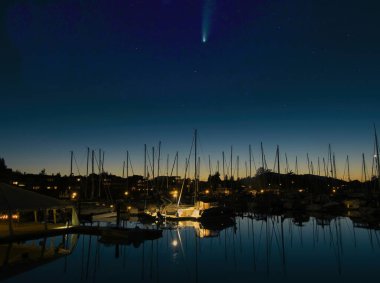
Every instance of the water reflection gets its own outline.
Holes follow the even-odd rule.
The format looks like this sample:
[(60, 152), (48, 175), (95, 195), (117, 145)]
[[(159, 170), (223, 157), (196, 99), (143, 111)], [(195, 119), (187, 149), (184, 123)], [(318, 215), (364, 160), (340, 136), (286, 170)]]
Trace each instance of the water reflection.
[[(164, 223), (161, 227), (163, 231), (162, 238), (142, 242), (139, 246), (102, 243), (99, 236), (81, 235), (74, 249), (53, 261), (40, 261), (44, 264), (32, 270), (26, 270), (23, 260), (17, 267), (22, 274), (9, 278), (7, 282), (26, 282), (32, 280), (47, 282), (53, 277), (55, 282), (101, 282), (110, 281), (119, 282), (127, 280), (131, 282), (139, 281), (146, 282), (206, 282), (214, 281), (225, 282), (254, 280), (272, 282), (282, 281), (295, 282), (308, 281), (313, 282), (342, 280), (349, 281), (370, 279), (377, 275), (377, 268), (380, 261), (380, 251), (379, 230), (360, 227), (350, 219), (343, 217), (312, 217), (300, 215), (296, 217), (245, 214), (235, 218), (232, 222), (220, 224), (215, 230), (197, 222)], [(2, 255), (7, 253), (7, 245), (2, 245)], [(2, 273), (7, 265), (2, 264)], [(58, 251), (55, 244), (53, 251)], [(46, 247), (53, 247), (50, 243)], [(45, 239), (48, 244), (50, 239)], [(4, 262), (4, 256), (0, 259)], [(52, 241), (57, 244), (57, 240)]]
[(36, 240), (32, 240), (23, 242), (11, 242), (0, 245), (0, 280), (2, 280), (30, 270), (49, 263), (64, 257), (64, 266), (66, 270), (67, 258), (73, 251), (77, 243), (78, 235), (61, 235), (63, 236), (58, 236)]

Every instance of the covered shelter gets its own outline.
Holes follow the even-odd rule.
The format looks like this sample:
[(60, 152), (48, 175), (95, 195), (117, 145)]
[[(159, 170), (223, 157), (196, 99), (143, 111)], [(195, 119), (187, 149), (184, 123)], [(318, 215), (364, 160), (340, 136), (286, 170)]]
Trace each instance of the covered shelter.
[(62, 201), (58, 199), (43, 195), (3, 183), (0, 183), (0, 239), (3, 237), (11, 237), (16, 235), (40, 233), (46, 231), (57, 229), (61, 229), (79, 225), (79, 222), (76, 210), (73, 204), (69, 202)]

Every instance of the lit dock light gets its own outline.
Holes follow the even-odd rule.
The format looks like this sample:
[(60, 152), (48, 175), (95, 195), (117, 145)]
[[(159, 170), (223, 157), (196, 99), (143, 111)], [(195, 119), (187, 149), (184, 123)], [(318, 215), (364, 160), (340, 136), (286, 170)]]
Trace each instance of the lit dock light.
[(178, 196), (178, 192), (179, 191), (175, 190), (171, 192), (172, 197), (177, 198)]
[(172, 244), (173, 247), (177, 247), (178, 243), (178, 241), (177, 240), (173, 240), (172, 243)]
[[(2, 214), (4, 215), (0, 215), (0, 220), (8, 220), (9, 218), (10, 217), (6, 214)], [(17, 220), (19, 219), (19, 215), (17, 214), (12, 214), (12, 218), (13, 220)]]

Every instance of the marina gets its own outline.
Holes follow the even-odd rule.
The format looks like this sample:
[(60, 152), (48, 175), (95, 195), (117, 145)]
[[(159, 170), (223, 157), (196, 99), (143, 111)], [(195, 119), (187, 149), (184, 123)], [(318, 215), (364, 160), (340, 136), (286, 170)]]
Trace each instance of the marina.
[(184, 283), (271, 282), (298, 283), (377, 282), (380, 259), (380, 142), (379, 137), (380, 67), (380, 1), (368, 0), (323, 1), (287, 0), (48, 0), (0, 0), (0, 282), (92, 283), (143, 282)]

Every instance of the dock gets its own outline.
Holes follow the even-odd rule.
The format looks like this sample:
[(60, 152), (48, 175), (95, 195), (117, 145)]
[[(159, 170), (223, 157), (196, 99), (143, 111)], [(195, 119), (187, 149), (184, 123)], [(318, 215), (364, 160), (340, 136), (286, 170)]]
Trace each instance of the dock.
[(16, 242), (49, 237), (54, 236), (69, 234), (91, 235), (98, 236), (102, 236), (107, 235), (108, 238), (114, 237), (115, 238), (126, 238), (134, 240), (153, 240), (162, 237), (162, 230), (156, 229), (130, 228), (118, 228), (99, 226), (63, 226), (58, 227), (51, 227), (47, 230), (35, 229), (30, 228), (20, 232), (11, 236), (7, 235), (3, 236), (0, 235), (0, 244), (12, 242)]

